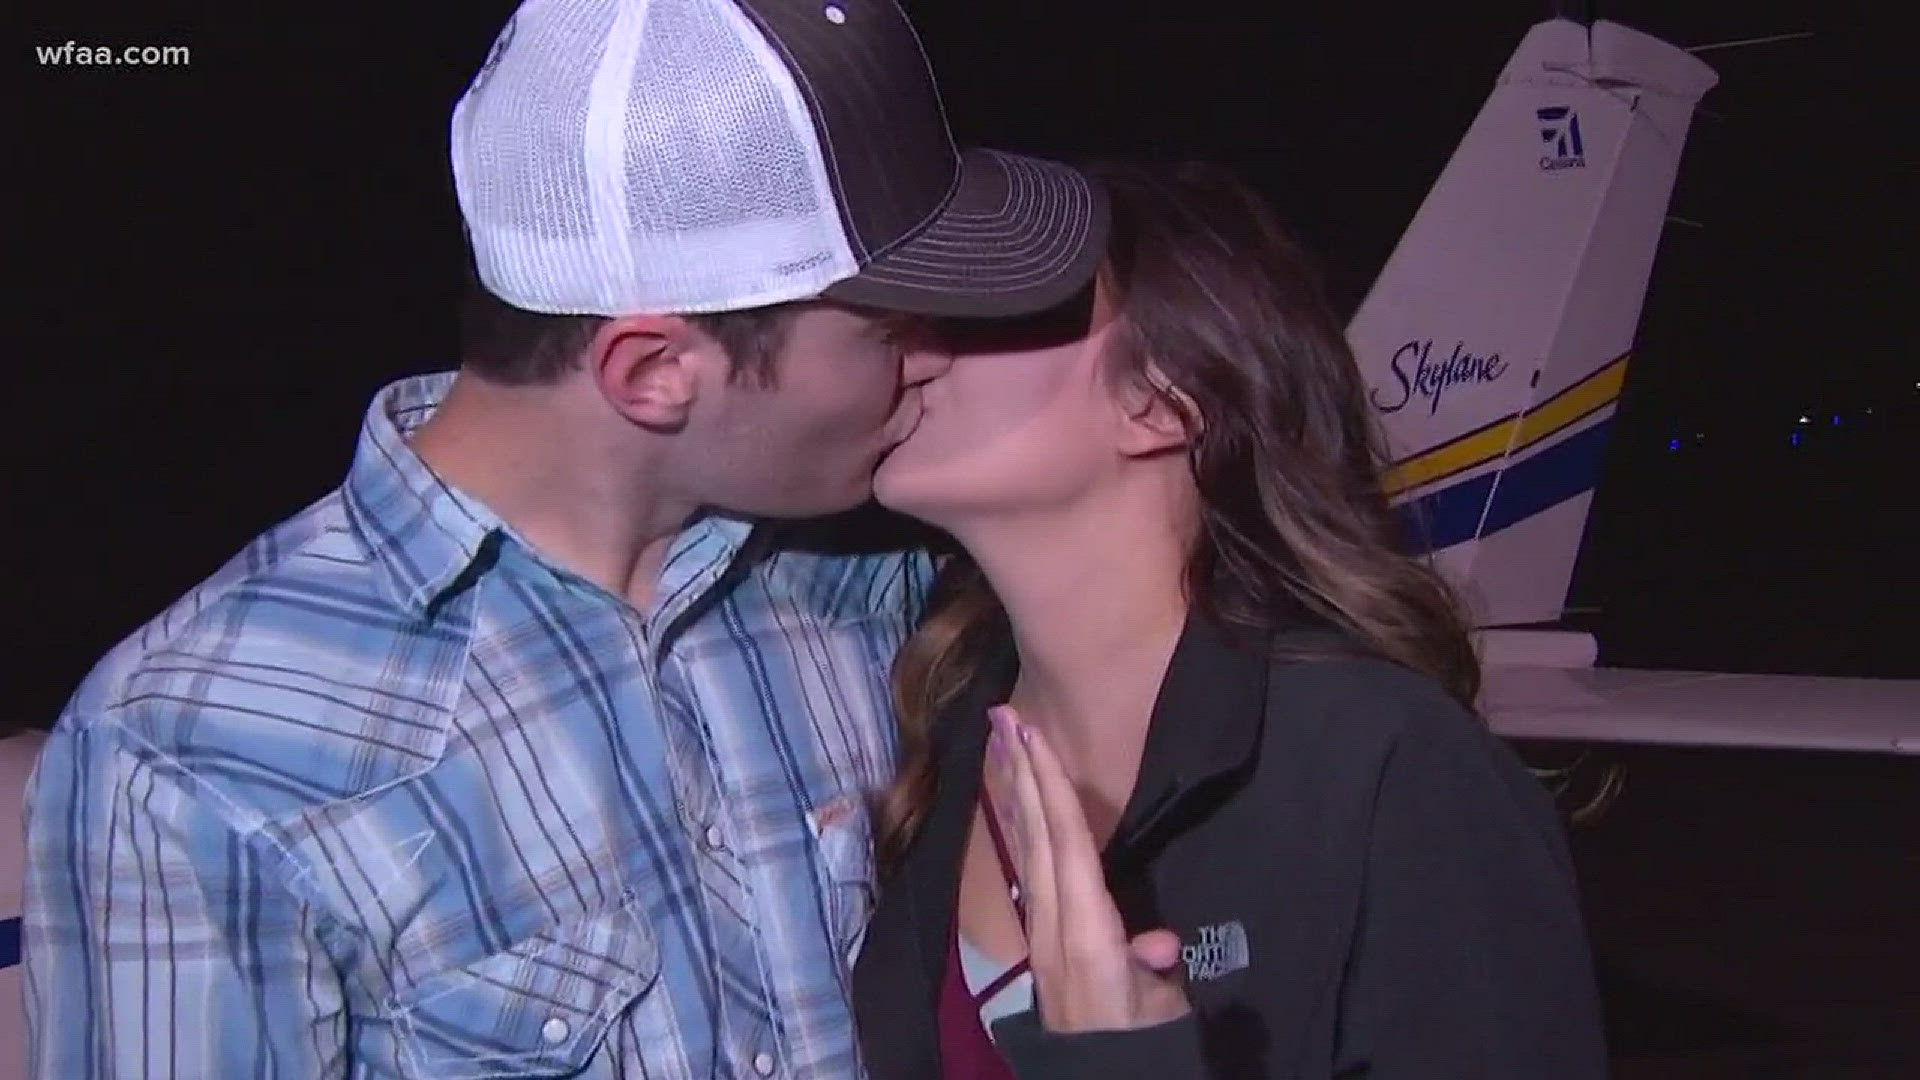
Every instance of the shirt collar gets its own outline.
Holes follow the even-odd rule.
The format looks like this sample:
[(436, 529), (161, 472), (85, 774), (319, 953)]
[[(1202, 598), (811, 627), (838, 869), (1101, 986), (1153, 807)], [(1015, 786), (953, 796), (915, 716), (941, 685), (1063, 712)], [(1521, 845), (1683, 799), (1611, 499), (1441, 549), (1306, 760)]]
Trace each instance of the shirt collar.
[[(738, 574), (751, 570), (765, 554), (773, 531), (740, 519), (709, 513), (697, 518), (675, 538), (664, 560), (645, 621), (658, 647), (665, 648), (677, 625), (693, 621), (704, 607), (702, 601), (725, 593), (720, 586), (729, 579), (729, 571)], [(759, 541), (749, 546), (748, 537), (757, 537)]]
[(409, 446), (408, 436), (431, 416), (451, 386), (455, 375), (449, 372), (416, 377), (388, 385), (375, 396), (363, 422), (350, 472), (341, 490), (349, 521), (369, 550), (374, 571), (388, 596), (412, 615), (423, 616), (473, 566), (501, 528), (500, 520), (484, 507), (441, 481)]
[[(494, 557), (497, 545), (511, 538), (516, 549), (558, 576), (597, 588), (562, 568), (551, 565), (485, 505), (441, 480), (410, 447), (409, 436), (433, 414), (453, 384), (454, 373), (446, 372), (406, 379), (381, 389), (368, 409), (343, 494), (350, 521), (368, 548), (377, 578), (391, 599), (414, 617), (426, 618), (443, 596), (471, 581)], [(717, 584), (756, 529), (752, 522), (706, 513), (681, 532), (670, 547), (647, 622), (661, 628), (678, 619)]]

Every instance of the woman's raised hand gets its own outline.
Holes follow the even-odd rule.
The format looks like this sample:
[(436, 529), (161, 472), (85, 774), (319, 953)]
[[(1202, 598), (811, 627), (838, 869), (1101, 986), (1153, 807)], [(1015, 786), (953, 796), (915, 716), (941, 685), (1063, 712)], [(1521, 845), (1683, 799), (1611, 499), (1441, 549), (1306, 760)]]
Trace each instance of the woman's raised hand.
[(992, 725), (986, 782), (995, 810), (1009, 818), (1008, 831), (1026, 910), (1026, 937), (1040, 1020), (1047, 1030), (1060, 1033), (1141, 1028), (1176, 1019), (1191, 1010), (1181, 984), (1180, 942), (1171, 930), (1152, 930), (1130, 939), (1106, 886), (1098, 849), (1073, 784), (1043, 736), (1022, 723), (1010, 705), (990, 710)]

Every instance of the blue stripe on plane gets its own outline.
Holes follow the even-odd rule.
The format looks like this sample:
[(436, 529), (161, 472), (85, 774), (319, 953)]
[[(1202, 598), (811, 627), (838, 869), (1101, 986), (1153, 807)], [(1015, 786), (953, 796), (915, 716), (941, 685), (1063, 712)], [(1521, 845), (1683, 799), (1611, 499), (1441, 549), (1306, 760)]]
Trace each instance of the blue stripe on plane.
[(22, 959), (22, 919), (18, 917), (0, 920), (0, 969), (6, 969), (20, 964)]
[(1612, 421), (1611, 417), (1505, 468), (1453, 484), (1399, 506), (1415, 549), (1423, 553), (1438, 550), (1504, 529), (1592, 489), (1596, 483)]

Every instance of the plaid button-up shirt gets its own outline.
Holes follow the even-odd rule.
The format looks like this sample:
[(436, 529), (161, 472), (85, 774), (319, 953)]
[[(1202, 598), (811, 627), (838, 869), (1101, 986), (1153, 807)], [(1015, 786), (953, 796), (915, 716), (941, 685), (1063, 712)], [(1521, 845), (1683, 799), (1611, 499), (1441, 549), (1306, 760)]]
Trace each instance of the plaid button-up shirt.
[(32, 1062), (42, 1080), (301, 1078), (847, 1078), (859, 1075), (845, 980), (871, 898), (867, 796), (890, 780), (894, 749), (885, 670), (919, 608), (930, 565), (922, 553), (835, 554), (770, 546), (746, 524), (706, 517), (677, 538), (646, 612), (544, 560), (480, 505), (441, 484), (408, 448), (404, 433), (429, 414), (450, 380), (443, 374), (390, 386), (371, 408), (350, 474), (341, 489), (274, 529), (109, 655), (74, 696), (44, 751), (31, 792), (25, 930)]

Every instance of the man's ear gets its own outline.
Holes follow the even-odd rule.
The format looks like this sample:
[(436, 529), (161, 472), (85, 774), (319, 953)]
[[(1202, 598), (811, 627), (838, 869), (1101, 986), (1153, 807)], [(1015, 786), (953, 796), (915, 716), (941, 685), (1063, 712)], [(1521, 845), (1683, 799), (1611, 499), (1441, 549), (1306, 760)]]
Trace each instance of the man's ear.
[(674, 431), (685, 423), (697, 393), (699, 362), (695, 355), (703, 337), (682, 317), (671, 315), (632, 315), (610, 319), (601, 326), (587, 347), (586, 361), (603, 396), (616, 410), (636, 424), (655, 431)]
[(1155, 367), (1150, 367), (1143, 378), (1130, 381), (1121, 394), (1121, 402), (1125, 412), (1120, 446), (1122, 453), (1132, 456), (1148, 456), (1186, 447), (1199, 429), (1199, 413), (1191, 398), (1175, 386)]

